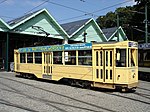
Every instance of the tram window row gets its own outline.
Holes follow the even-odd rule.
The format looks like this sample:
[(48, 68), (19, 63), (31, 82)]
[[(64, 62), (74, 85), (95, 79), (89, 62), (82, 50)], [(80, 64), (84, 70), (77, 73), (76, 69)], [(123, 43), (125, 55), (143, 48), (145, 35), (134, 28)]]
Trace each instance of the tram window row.
[[(70, 51), (64, 52), (64, 56), (63, 55), (63, 52), (61, 51), (57, 51), (51, 52), (53, 55), (53, 64), (63, 64), (63, 57), (64, 57), (64, 63), (66, 65), (77, 65), (77, 63), (78, 61), (78, 65), (83, 65), (92, 66), (92, 50), (86, 50), (82, 51), (82, 50), (80, 51)], [(42, 52), (31, 52), (27, 53), (20, 53), (20, 63), (29, 63), (42, 64)]]

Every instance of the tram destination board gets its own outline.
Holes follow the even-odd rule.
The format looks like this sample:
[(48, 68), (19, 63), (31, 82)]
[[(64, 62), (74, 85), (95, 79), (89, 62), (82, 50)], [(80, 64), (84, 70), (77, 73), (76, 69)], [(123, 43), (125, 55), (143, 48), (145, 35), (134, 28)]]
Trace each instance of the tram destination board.
[(55, 51), (70, 50), (85, 50), (92, 49), (92, 43), (82, 43), (78, 44), (71, 44), (59, 45), (47, 46), (43, 46), (31, 47), (23, 48), (19, 48), (19, 52), (21, 53), (24, 52), (41, 52), (46, 51), (44, 52), (49, 51)]

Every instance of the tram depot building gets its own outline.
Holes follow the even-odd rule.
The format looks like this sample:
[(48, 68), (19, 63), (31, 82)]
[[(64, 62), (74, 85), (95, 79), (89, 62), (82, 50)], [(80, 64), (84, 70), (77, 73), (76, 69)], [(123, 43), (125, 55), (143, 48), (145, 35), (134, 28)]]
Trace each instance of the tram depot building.
[(127, 40), (127, 37), (121, 27), (117, 28), (117, 27), (105, 29), (101, 29), (95, 21), (95, 20), (91, 18), (72, 22), (63, 24), (59, 24), (50, 14), (46, 9), (42, 9), (25, 15), (21, 17), (14, 19), (10, 21), (6, 22), (1, 19), (0, 20), (0, 70), (9, 71), (10, 69), (10, 65), (14, 60), (14, 49), (17, 49), (23, 47), (29, 47), (47, 45), (70, 44), (72, 43), (91, 42), (97, 42), (118, 41), (122, 41)]

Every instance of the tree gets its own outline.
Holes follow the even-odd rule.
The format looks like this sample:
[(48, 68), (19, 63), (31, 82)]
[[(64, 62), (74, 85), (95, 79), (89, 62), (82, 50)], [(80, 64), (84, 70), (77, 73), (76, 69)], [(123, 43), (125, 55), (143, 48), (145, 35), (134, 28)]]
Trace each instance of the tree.
[(150, 2), (150, 0), (135, 0), (135, 2), (139, 3), (137, 4), (141, 3), (145, 3), (143, 4)]
[[(145, 22), (144, 24), (145, 16), (145, 6), (144, 1), (147, 1), (149, 2), (146, 2), (148, 7), (148, 19), (150, 22), (150, 13), (149, 11), (150, 7), (149, 3), (150, 4), (149, 0), (134, 0), (139, 3), (138, 4), (131, 7), (132, 6), (125, 7), (121, 7), (116, 9), (115, 12), (108, 12), (105, 16), (101, 16), (96, 19), (97, 22), (101, 28), (107, 28), (117, 26), (117, 19), (116, 14), (118, 14), (119, 18), (119, 25), (122, 26), (126, 34), (130, 41), (131, 40), (137, 41), (140, 40), (144, 40), (145, 36)], [(149, 31), (147, 32), (150, 32), (150, 27), (149, 25), (148, 28)]]
[[(140, 16), (137, 14), (134, 16), (139, 18), (138, 19), (137, 21), (136, 19), (136, 23), (139, 25), (137, 25), (139, 28), (140, 29), (144, 32), (143, 33), (141, 37), (144, 37), (141, 39), (146, 41), (144, 42), (149, 42), (147, 41), (150, 40), (149, 38), (148, 40), (148, 33), (149, 32), (150, 32), (150, 30), (149, 31), (148, 30), (150, 27), (150, 26), (145, 27), (146, 23), (149, 23), (150, 19), (150, 11), (149, 13), (150, 5), (150, 0), (135, 0), (135, 2), (137, 2), (136, 8), (137, 12), (143, 12), (143, 15)], [(143, 34), (146, 32), (147, 32), (147, 34)], [(147, 37), (147, 40), (144, 39), (146, 39)]]
[(104, 16), (102, 16), (98, 17), (96, 21), (97, 21), (98, 25), (102, 28), (107, 28), (112, 27), (116, 25), (116, 21), (114, 20), (116, 20), (115, 13), (113, 12), (109, 12)]
[(125, 26), (129, 24), (130, 23), (131, 23), (132, 18), (134, 14), (134, 13), (131, 12), (135, 9), (134, 8), (130, 6), (131, 7), (121, 7), (115, 10), (117, 11), (113, 12), (108, 12), (105, 16), (101, 16), (96, 19), (97, 22), (101, 28), (106, 28), (113, 27), (117, 26), (117, 13), (119, 16), (119, 20), (120, 26)]

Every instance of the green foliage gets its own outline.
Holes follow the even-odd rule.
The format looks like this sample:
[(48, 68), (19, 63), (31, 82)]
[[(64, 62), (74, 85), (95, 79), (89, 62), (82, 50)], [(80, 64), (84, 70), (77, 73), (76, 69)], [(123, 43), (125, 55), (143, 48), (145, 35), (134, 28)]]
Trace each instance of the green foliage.
[(146, 3), (150, 2), (150, 0), (135, 0), (135, 2), (140, 3)]
[(131, 22), (132, 16), (133, 18), (134, 13), (132, 13), (132, 12), (134, 8), (132, 7), (121, 7), (115, 10), (117, 11), (114, 12), (108, 12), (105, 16), (101, 16), (96, 19), (98, 20), (96, 20), (100, 27), (102, 28), (106, 28), (113, 27), (117, 26), (117, 13), (119, 16), (119, 22), (121, 26), (127, 25)]
[(105, 15), (107, 16), (100, 16), (97, 20), (98, 23), (100, 27), (106, 27), (107, 28), (115, 26), (116, 22), (115, 19), (116, 17), (114, 13), (113, 12), (109, 12)]
[[(144, 24), (145, 16), (145, 6), (144, 1), (148, 1), (147, 5), (148, 7), (148, 19), (150, 22), (150, 4), (149, 2), (150, 0), (134, 0), (140, 4), (138, 4), (136, 5), (131, 7), (131, 6), (117, 8), (115, 11), (116, 12), (108, 12), (105, 16), (101, 16), (96, 19), (97, 22), (101, 28), (105, 28), (116, 27), (117, 25), (117, 13), (119, 17), (119, 26), (122, 26), (127, 36), (130, 40), (134, 40), (136, 41), (140, 40), (144, 40), (145, 35), (144, 30), (145, 32), (145, 22)], [(150, 25), (148, 28), (149, 31), (147, 32), (150, 32)], [(140, 29), (141, 31), (137, 30)]]

